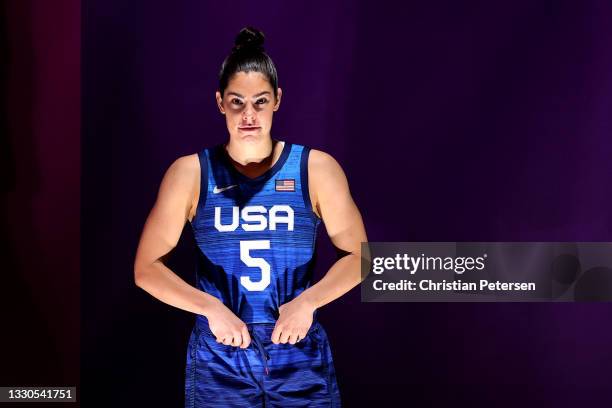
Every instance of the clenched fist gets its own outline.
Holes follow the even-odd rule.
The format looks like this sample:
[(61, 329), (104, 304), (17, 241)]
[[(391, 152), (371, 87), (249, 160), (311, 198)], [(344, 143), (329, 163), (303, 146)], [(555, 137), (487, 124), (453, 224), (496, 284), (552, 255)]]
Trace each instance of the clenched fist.
[(315, 308), (306, 300), (299, 296), (291, 301), (280, 306), (279, 311), (280, 315), (275, 325), (271, 338), (272, 342), (276, 344), (282, 343), (285, 344), (287, 343), (294, 344), (305, 337), (313, 321), (313, 315)]
[(230, 345), (246, 349), (249, 345), (251, 340), (247, 325), (222, 303), (218, 302), (207, 316), (211, 332), (216, 336), (216, 341), (226, 345)]

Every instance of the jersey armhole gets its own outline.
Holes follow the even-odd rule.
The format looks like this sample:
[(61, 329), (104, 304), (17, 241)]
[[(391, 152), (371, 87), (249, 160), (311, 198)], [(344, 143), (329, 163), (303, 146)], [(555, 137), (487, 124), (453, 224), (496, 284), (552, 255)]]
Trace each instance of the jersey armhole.
[(207, 158), (206, 149), (202, 149), (198, 154), (199, 161), (200, 165), (200, 189), (199, 193), (198, 202), (194, 216), (192, 219), (192, 224), (199, 215), (203, 210), (205, 206), (207, 197), (208, 189), (208, 162)]
[(301, 186), (304, 204), (309, 211), (314, 220), (321, 220), (318, 216), (313, 210), (312, 202), (311, 201), (309, 191), (308, 165), (308, 161), (310, 152), (310, 147), (304, 146), (301, 153), (300, 166), (300, 170)]

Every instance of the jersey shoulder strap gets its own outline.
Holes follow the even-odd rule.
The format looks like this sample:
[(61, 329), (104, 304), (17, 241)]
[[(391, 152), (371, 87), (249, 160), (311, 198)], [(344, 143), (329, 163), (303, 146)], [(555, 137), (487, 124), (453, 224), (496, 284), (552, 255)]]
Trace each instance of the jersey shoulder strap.
[(200, 189), (197, 207), (196, 210), (196, 216), (201, 213), (201, 211), (205, 206), (207, 197), (208, 189), (208, 155), (207, 148), (202, 148), (198, 153), (198, 157), (200, 165)]

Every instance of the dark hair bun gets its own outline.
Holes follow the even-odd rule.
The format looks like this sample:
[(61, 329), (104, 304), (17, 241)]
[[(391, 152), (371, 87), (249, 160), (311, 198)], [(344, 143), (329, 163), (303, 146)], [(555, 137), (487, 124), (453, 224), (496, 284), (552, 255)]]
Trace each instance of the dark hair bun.
[(232, 50), (232, 52), (244, 51), (246, 50), (263, 52), (264, 50), (263, 46), (265, 37), (263, 33), (255, 28), (251, 27), (245, 27), (240, 31), (235, 40), (235, 45)]

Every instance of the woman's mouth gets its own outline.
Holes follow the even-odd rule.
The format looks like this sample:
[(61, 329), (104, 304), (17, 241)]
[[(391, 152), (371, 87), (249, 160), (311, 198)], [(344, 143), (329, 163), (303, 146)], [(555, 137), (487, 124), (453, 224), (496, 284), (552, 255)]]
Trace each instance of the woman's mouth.
[(240, 126), (242, 127), (238, 127), (239, 131), (246, 132), (250, 132), (255, 131), (261, 128), (258, 126)]

